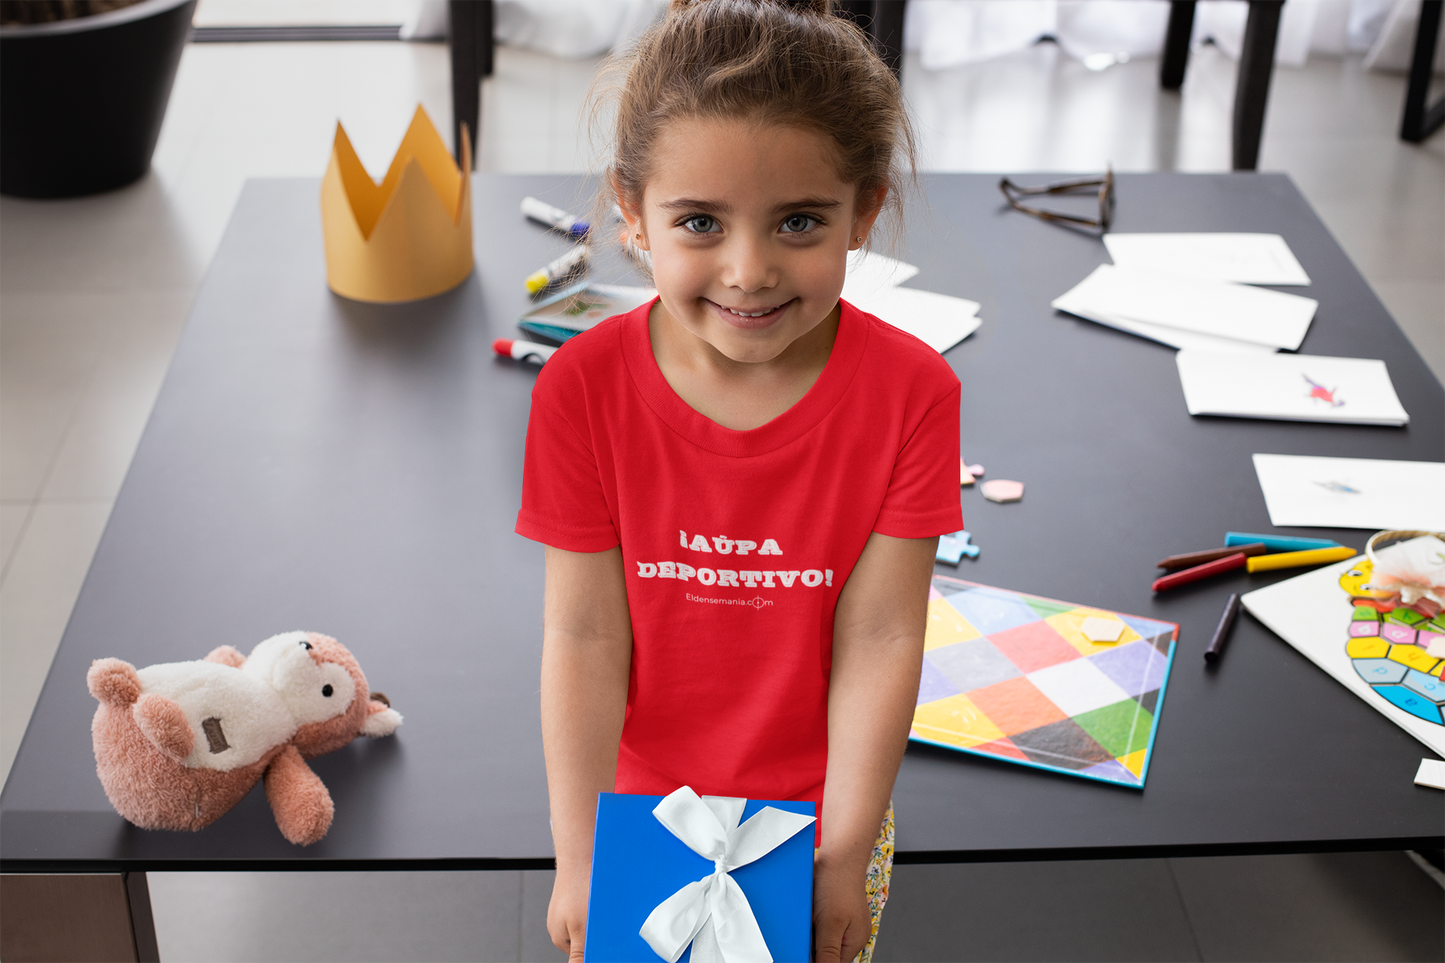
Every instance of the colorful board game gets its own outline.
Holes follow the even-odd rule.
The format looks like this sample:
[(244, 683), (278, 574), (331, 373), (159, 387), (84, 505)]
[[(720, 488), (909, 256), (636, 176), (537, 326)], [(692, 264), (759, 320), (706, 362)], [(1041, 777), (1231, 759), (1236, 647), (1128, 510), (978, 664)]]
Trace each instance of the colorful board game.
[(930, 593), (923, 671), (910, 739), (1090, 779), (1143, 788), (1178, 634), (1178, 625), (1024, 594), (936, 575)]

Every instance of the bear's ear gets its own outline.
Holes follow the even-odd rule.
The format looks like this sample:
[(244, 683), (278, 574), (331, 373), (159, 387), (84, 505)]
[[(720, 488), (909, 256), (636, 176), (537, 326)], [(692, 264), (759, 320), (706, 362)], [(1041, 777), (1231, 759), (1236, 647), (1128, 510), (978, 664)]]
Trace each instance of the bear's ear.
[(404, 719), (397, 711), (377, 701), (370, 701), (367, 706), (368, 714), (361, 727), (360, 734), (373, 738), (388, 736), (394, 733)]
[(236, 668), (241, 668), (245, 662), (245, 656), (232, 646), (228, 645), (223, 645), (214, 649), (205, 657), (203, 661), (225, 665)]
[(106, 658), (93, 661), (87, 675), (88, 688), (93, 697), (104, 703), (122, 706), (133, 704), (140, 696), (141, 684), (135, 669), (131, 664), (115, 658)]

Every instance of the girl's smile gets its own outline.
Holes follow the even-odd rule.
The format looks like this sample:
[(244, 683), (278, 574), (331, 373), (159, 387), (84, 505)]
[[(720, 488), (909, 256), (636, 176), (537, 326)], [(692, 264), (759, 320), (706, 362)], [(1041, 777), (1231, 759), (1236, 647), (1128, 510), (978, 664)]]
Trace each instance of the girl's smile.
[(763, 308), (722, 305), (708, 301), (718, 311), (724, 323), (746, 330), (751, 329), (761, 329), (773, 324), (781, 318), (782, 314), (794, 301)]

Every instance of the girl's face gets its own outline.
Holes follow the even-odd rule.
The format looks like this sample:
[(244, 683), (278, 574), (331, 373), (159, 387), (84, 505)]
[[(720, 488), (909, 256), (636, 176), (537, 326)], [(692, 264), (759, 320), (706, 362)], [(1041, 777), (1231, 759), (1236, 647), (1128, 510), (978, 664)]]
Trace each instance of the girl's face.
[(880, 191), (871, 209), (859, 211), (856, 186), (839, 180), (830, 142), (820, 134), (800, 128), (759, 124), (745, 120), (688, 118), (670, 122), (656, 141), (652, 175), (645, 187), (640, 209), (625, 211), (630, 230), (643, 236), (634, 242), (651, 252), (663, 323), (675, 323), (734, 362), (770, 362), (836, 312), (844, 280), (847, 252), (860, 247), (877, 215), (884, 192)]

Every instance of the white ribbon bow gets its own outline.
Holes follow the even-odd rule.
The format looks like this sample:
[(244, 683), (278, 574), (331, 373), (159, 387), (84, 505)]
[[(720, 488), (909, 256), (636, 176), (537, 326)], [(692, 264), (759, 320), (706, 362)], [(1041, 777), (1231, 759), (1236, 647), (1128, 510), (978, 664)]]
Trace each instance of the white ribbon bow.
[(772, 963), (772, 958), (744, 892), (728, 873), (765, 855), (814, 822), (815, 818), (766, 806), (739, 826), (746, 799), (738, 797), (699, 796), (685, 785), (663, 799), (653, 810), (654, 816), (683, 843), (703, 857), (715, 861), (712, 875), (684, 886), (652, 910), (639, 934), (667, 963), (676, 963), (688, 945), (692, 945), (691, 963)]

